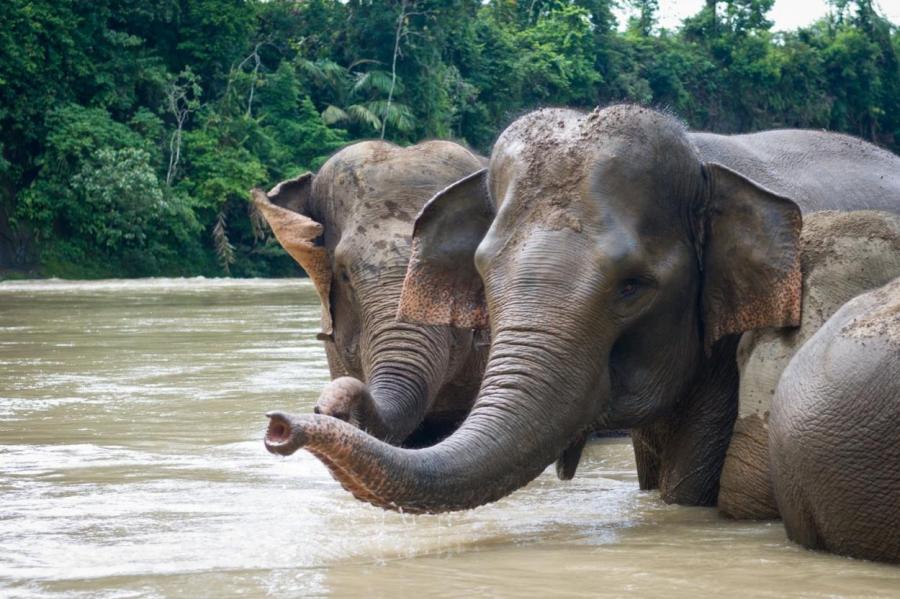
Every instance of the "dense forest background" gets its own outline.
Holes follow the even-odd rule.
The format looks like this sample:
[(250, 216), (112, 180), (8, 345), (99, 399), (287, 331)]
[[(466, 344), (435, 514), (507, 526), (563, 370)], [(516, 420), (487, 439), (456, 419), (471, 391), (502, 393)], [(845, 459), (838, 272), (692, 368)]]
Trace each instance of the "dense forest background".
[[(403, 144), (431, 137), (454, 138), (486, 154), (495, 136), (519, 113), (542, 104), (587, 107), (624, 100), (669, 108), (694, 128), (724, 132), (741, 132), (778, 127), (814, 127), (853, 133), (898, 152), (900, 144), (900, 31), (878, 14), (870, 0), (832, 0), (830, 15), (807, 28), (776, 33), (766, 16), (775, 0), (707, 0), (704, 8), (673, 32), (656, 27), (657, 0), (157, 0), (149, 3), (124, 0), (4, 0), (0, 14), (0, 276), (17, 272), (68, 277), (179, 275), (272, 276), (297, 272), (251, 210), (247, 191), (317, 167), (335, 150), (358, 139), (381, 137)], [(621, 2), (635, 14), (626, 25), (617, 23), (613, 10)]]

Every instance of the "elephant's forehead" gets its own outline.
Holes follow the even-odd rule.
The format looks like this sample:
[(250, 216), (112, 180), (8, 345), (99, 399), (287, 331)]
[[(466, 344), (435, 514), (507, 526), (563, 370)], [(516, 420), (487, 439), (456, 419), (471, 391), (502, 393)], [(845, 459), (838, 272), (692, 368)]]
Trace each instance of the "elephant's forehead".
[(557, 135), (542, 138), (539, 143), (532, 144), (525, 140), (514, 140), (497, 153), (491, 165), (491, 190), (498, 205), (512, 198), (521, 201), (536, 201), (567, 205), (582, 195), (585, 191), (595, 153), (591, 148), (586, 148), (574, 139)]
[[(605, 127), (589, 115), (560, 127), (543, 127), (547, 135), (540, 144), (532, 144), (535, 138), (510, 138), (493, 154), (491, 168), (491, 191), (496, 207), (506, 214), (508, 222), (547, 220), (566, 226), (596, 230), (624, 226), (654, 234), (680, 228), (685, 186), (677, 173), (699, 170), (679, 166), (675, 162), (662, 160), (659, 146), (642, 141), (646, 136), (620, 134), (620, 129)], [(618, 121), (612, 121), (618, 127), (622, 127)], [(670, 152), (676, 159), (678, 152)]]
[[(532, 113), (513, 124), (498, 140), (491, 162), (491, 189), (498, 204), (515, 196), (560, 204), (580, 198), (589, 190), (589, 181), (602, 178), (609, 188), (623, 188), (632, 182), (644, 179), (651, 161), (660, 159), (656, 137), (646, 121), (651, 113), (628, 107), (615, 107), (584, 114), (569, 110), (545, 110)], [(510, 194), (510, 187), (514, 187), (514, 193)]]
[(361, 221), (359, 227), (376, 228), (380, 221), (395, 221), (411, 227), (419, 210), (435, 193), (478, 168), (480, 164), (475, 156), (460, 146), (446, 142), (432, 142), (408, 148), (402, 148), (379, 142), (362, 142), (336, 155), (322, 168), (316, 178), (313, 191), (316, 201), (323, 209), (332, 211), (335, 219), (342, 222), (354, 219)]
[(507, 184), (514, 178), (529, 184), (518, 193), (527, 193), (534, 188), (562, 192), (577, 187), (596, 168), (608, 163), (614, 167), (604, 169), (604, 177), (622, 180), (646, 179), (655, 171), (663, 171), (659, 175), (671, 176), (684, 167), (696, 163), (696, 157), (682, 124), (665, 114), (638, 106), (616, 105), (585, 113), (564, 109), (545, 109), (529, 113), (516, 121), (498, 138), (490, 168), (498, 173), (497, 187)]
[[(551, 229), (570, 228), (577, 231), (585, 229), (596, 230), (627, 224), (635, 228), (644, 217), (653, 217), (658, 211), (645, 211), (648, 203), (639, 201), (639, 191), (630, 187), (632, 180), (616, 167), (618, 158), (595, 148), (586, 149), (574, 141), (532, 159), (508, 161), (501, 173), (502, 181), (492, 181), (492, 193), (497, 210), (504, 214), (504, 221), (509, 223), (538, 222)], [(526, 149), (530, 155), (534, 149)]]

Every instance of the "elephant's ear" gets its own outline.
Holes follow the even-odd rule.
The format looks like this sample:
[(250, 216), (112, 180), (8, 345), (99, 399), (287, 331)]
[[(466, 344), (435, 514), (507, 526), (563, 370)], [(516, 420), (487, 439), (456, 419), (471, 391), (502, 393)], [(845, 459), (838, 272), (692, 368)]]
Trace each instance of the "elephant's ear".
[(799, 326), (801, 307), (801, 279), (799, 242), (802, 219), (800, 209), (792, 200), (774, 193), (722, 165), (709, 163), (703, 167), (709, 178), (709, 192), (702, 246), (703, 289), (702, 298), (705, 344), (708, 350), (722, 336), (761, 328)]
[(312, 173), (306, 173), (294, 179), (280, 183), (267, 193), (259, 189), (251, 190), (253, 202), (267, 221), (279, 243), (288, 253), (308, 274), (314, 285), (322, 305), (322, 334), (329, 337), (333, 331), (330, 303), (330, 294), (332, 274), (326, 248), (315, 245), (315, 240), (323, 234), (324, 226), (305, 215), (311, 191)]
[(486, 186), (486, 169), (482, 169), (458, 181), (435, 195), (421, 210), (415, 223), (412, 245), (412, 254), (405, 279), (398, 312), (398, 320), (429, 325), (445, 325), (463, 328), (488, 328), (488, 317), (482, 280), (475, 267), (474, 258), (475, 251), (489, 228), (494, 216)]

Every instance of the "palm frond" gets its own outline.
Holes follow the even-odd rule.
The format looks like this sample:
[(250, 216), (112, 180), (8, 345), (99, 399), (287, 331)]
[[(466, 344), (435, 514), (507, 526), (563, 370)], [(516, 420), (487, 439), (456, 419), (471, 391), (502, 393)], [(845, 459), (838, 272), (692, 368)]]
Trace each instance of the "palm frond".
[(405, 133), (410, 132), (415, 128), (416, 122), (415, 118), (412, 112), (404, 105), (403, 110), (398, 113), (394, 126), (401, 132)]
[(388, 123), (401, 132), (407, 132), (411, 130), (415, 127), (415, 117), (411, 109), (406, 104), (395, 102), (388, 103), (386, 100), (376, 100), (367, 103), (368, 109), (373, 113), (378, 115)]
[[(389, 94), (391, 89), (392, 82), (390, 73), (385, 71), (377, 70), (367, 72), (360, 77), (354, 87), (354, 92), (359, 91), (376, 91), (382, 94)], [(402, 83), (398, 76), (394, 84), (394, 95), (402, 94), (403, 89)]]
[(319, 67), (329, 80), (335, 80), (349, 76), (349, 72), (347, 68), (333, 61), (326, 59), (318, 60)]
[(349, 71), (344, 67), (333, 61), (326, 59), (322, 59), (315, 61), (301, 58), (297, 60), (297, 65), (300, 71), (313, 79), (316, 83), (328, 85), (335, 88), (341, 86), (350, 75)]
[(370, 85), (371, 72), (364, 73), (355, 73), (356, 80), (351, 89), (351, 93), (356, 93), (365, 89)]
[(216, 254), (221, 267), (226, 275), (230, 275), (230, 265), (235, 262), (234, 251), (234, 247), (230, 243), (227, 232), (225, 216), (224, 212), (220, 211), (217, 217), (217, 220), (212, 232)]
[(347, 107), (347, 112), (351, 117), (353, 121), (368, 124), (374, 129), (380, 129), (381, 125), (381, 120), (378, 115), (367, 106), (358, 104)]
[(322, 119), (325, 124), (330, 125), (340, 122), (343, 122), (351, 120), (351, 116), (345, 111), (338, 107), (330, 104), (321, 114)]
[(309, 60), (308, 59), (298, 58), (296, 64), (300, 71), (316, 81), (320, 81), (324, 79), (324, 73), (317, 63)]

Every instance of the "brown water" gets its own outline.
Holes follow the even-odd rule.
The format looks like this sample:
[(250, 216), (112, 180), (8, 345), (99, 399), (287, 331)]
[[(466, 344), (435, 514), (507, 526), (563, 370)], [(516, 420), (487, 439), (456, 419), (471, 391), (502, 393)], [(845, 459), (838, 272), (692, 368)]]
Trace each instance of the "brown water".
[(267, 409), (309, 410), (328, 375), (322, 347), (316, 340), (318, 305), (306, 281), (225, 281), (191, 279), (84, 282), (0, 282), (0, 597), (44, 597), (419, 596), (750, 597), (900, 597), (900, 569), (804, 551), (786, 541), (780, 523), (738, 523), (721, 520), (713, 510), (662, 505), (656, 494), (638, 491), (630, 445), (620, 440), (590, 446), (574, 481), (562, 483), (549, 471), (527, 488), (496, 504), (461, 514), (413, 517), (384, 512), (354, 500), (304, 451), (284, 460), (267, 454), (261, 442)]

